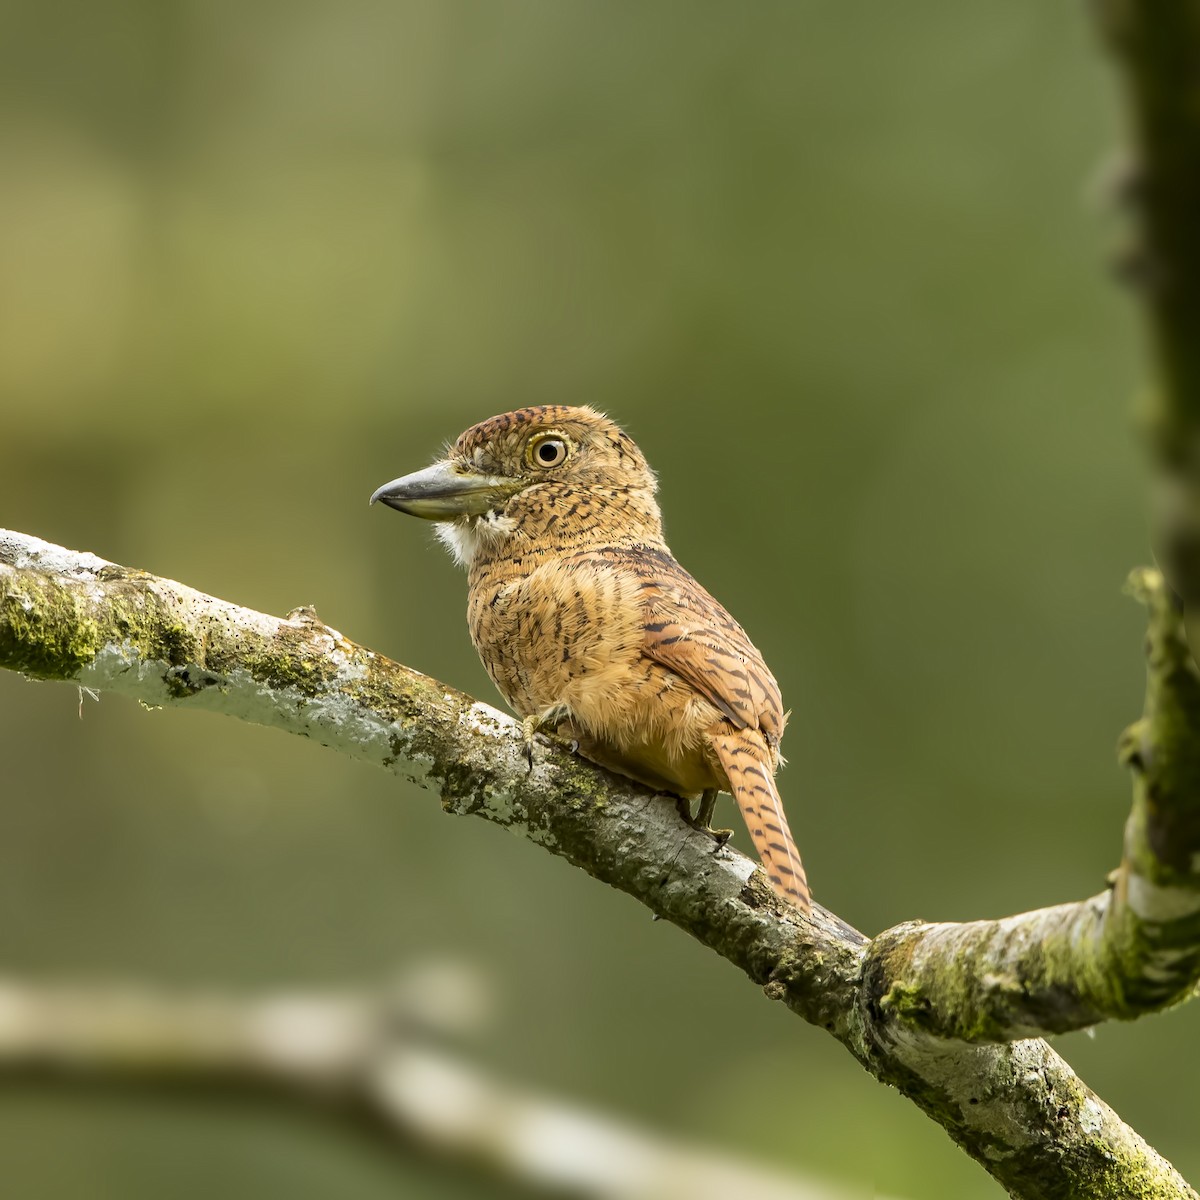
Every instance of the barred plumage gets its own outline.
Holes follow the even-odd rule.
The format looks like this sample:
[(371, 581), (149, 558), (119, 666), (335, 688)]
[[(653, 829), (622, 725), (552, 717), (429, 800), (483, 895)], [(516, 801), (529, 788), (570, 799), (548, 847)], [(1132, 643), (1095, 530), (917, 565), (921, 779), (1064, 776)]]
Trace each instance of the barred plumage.
[(608, 418), (583, 407), (541, 406), (498, 415), (462, 433), (444, 463), (386, 485), (375, 496), (396, 508), (439, 521), (438, 534), (468, 570), (468, 619), (474, 644), (498, 689), (518, 714), (560, 728), (578, 740), (584, 755), (659, 789), (690, 798), (724, 789), (735, 797), (773, 886), (801, 910), (810, 907), (809, 887), (774, 782), (786, 717), (776, 682), (743, 628), (676, 560), (664, 539), (653, 474), (635, 443)]

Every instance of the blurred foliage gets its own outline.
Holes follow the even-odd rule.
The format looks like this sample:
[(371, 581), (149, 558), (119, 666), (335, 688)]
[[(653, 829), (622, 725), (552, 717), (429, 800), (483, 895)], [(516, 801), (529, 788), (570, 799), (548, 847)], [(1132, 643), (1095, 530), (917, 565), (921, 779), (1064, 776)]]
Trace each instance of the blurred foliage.
[[(278, 613), (305, 602), (353, 638), (492, 700), (462, 620), (464, 582), (421, 527), (365, 505), (376, 484), (428, 461), (444, 440), (485, 415), (530, 402), (592, 402), (625, 423), (657, 467), (675, 553), (749, 626), (794, 707), (783, 788), (819, 899), (869, 932), (903, 919), (994, 915), (1090, 894), (1117, 860), (1130, 787), (1115, 763), (1115, 737), (1141, 711), (1141, 613), (1119, 592), (1127, 569), (1146, 559), (1141, 473), (1127, 415), (1142, 368), (1134, 311), (1104, 279), (1108, 221), (1088, 185), (1119, 136), (1111, 80), (1080, 10), (1026, 0), (869, 6), (778, 0), (741, 8), (706, 0), (565, 4), (534, 0), (111, 0), (9, 0), (0, 50), (0, 393), (4, 421), (0, 522)], [(512, 1076), (770, 1161), (862, 1180), (923, 1200), (997, 1197), (1000, 1191), (923, 1116), (684, 937), (537, 850), (478, 822), (448, 822), (430, 797), (302, 742), (206, 715), (79, 700), (74, 689), (0, 677), (0, 962), (7, 971), (238, 983), (375, 979), (430, 953), (472, 958), (497, 979), (503, 1030), (486, 1059)], [(493, 1195), (486, 1187), (385, 1161), (340, 1131), (253, 1110), (72, 1098), (9, 1087), (0, 1092), (0, 1151), (10, 1192), (44, 1197), (277, 1196)], [(1187, 1174), (1200, 1175), (1188, 1061), (1173, 1049), (1197, 1038), (1195, 1007), (1062, 1043), (1078, 1072)]]

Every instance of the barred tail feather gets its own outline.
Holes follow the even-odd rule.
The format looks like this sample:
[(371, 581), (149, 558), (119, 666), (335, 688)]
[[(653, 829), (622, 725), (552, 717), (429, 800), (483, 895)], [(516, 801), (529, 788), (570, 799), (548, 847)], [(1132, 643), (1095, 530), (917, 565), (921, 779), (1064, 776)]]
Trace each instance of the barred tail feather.
[(749, 730), (738, 730), (727, 734), (713, 734), (711, 740), (729, 782), (729, 789), (736, 801), (767, 874), (777, 892), (803, 912), (811, 909), (811, 895), (799, 853), (790, 832), (780, 796), (767, 760), (767, 750), (758, 734)]

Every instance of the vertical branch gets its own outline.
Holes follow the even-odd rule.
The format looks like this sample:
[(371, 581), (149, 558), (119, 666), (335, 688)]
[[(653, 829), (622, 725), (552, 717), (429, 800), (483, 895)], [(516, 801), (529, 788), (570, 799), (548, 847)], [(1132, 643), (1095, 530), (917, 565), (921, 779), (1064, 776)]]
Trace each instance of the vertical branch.
[[(1153, 508), (1154, 546), (1169, 583), (1190, 610), (1200, 610), (1200, 219), (1200, 0), (1094, 0), (1098, 23), (1123, 76), (1132, 144), (1131, 165), (1124, 191), (1136, 223), (1126, 273), (1144, 301), (1154, 362), (1146, 414), (1156, 474)], [(1189, 644), (1197, 648), (1199, 611), (1188, 614)]]
[(1200, 267), (1200, 102), (1200, 2), (1196, 0), (1095, 0), (1098, 18), (1107, 42), (1123, 72), (1134, 158), (1127, 193), (1138, 215), (1133, 275), (1144, 295), (1157, 362), (1157, 413), (1170, 437), (1200, 426)]

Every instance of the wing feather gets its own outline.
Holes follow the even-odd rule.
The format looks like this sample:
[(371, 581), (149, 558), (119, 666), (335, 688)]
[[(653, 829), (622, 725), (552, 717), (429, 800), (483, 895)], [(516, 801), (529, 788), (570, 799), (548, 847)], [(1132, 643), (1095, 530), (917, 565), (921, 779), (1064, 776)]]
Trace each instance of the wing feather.
[(740, 625), (669, 553), (645, 547), (633, 551), (610, 549), (602, 552), (614, 565), (637, 573), (644, 607), (644, 654), (678, 675), (713, 703), (737, 728), (761, 729), (770, 744), (777, 744), (785, 722), (780, 691), (763, 658)]

